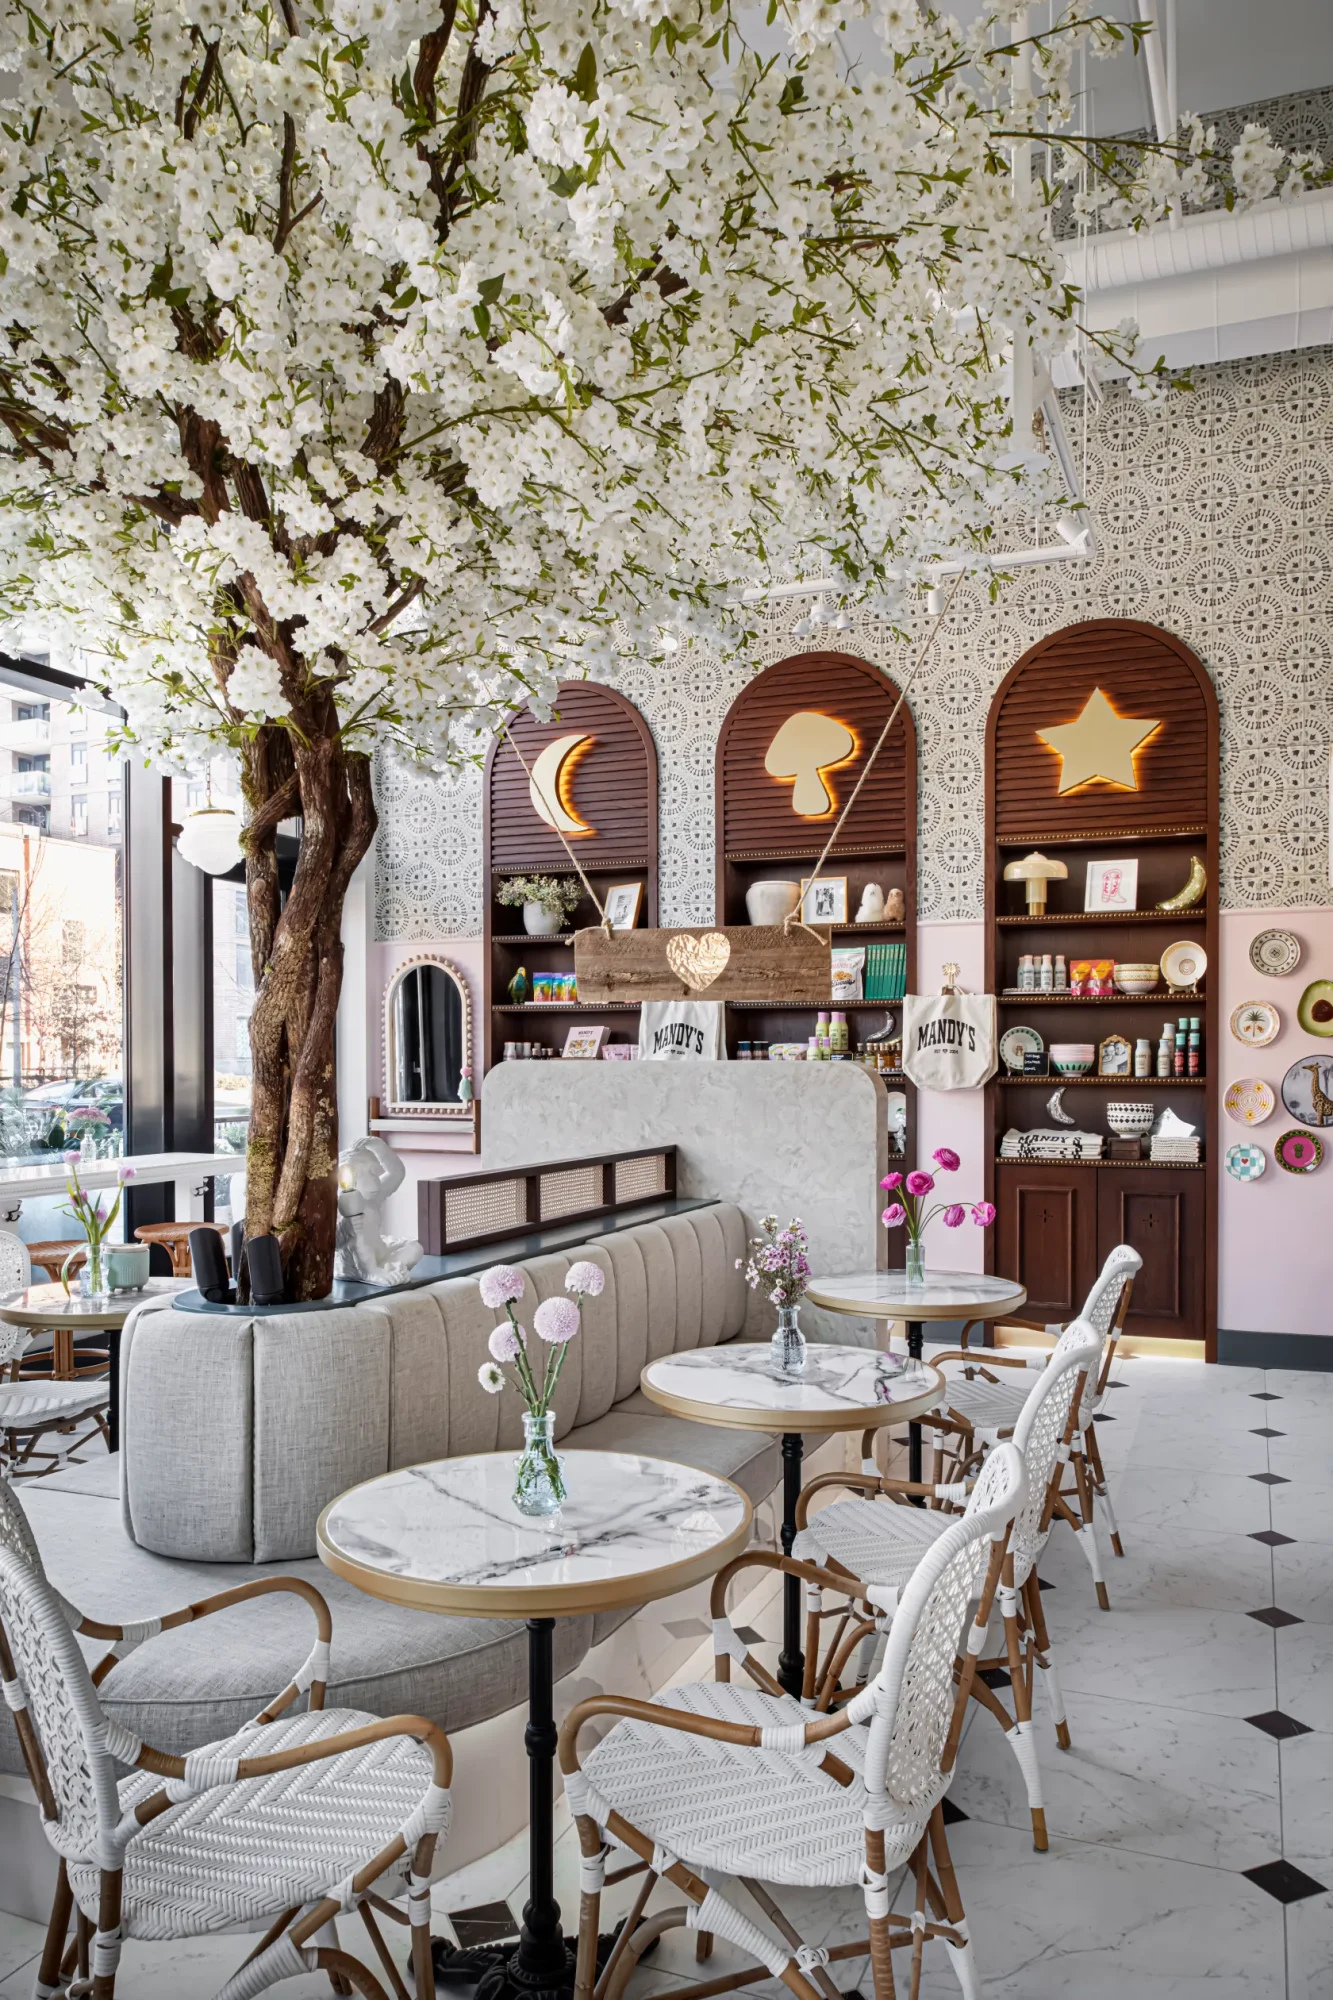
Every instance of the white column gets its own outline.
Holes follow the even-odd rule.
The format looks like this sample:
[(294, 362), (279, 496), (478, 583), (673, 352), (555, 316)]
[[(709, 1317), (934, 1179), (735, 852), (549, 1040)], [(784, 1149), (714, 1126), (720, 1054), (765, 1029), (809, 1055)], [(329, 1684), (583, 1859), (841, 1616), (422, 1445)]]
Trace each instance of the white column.
[(373, 940), (375, 851), (373, 843), (351, 880), (343, 908), (341, 934), (344, 952), (344, 973), (336, 1024), (337, 1078), (340, 1149), (346, 1148), (368, 1132), (367, 1100), (370, 1093), (369, 982)]

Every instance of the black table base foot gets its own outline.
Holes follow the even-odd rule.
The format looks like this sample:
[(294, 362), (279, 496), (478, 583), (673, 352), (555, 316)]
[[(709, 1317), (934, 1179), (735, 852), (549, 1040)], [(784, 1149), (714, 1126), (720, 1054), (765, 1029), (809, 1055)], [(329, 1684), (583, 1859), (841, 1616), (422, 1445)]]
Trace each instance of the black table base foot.
[[(461, 1949), (436, 1936), (431, 1946), (437, 1995), (467, 1996), (467, 2000), (568, 2000), (575, 1986), (576, 1954), (574, 1947), (563, 1942), (564, 1970), (534, 1969), (521, 1962), (521, 1946), (518, 1941)], [(604, 1968), (622, 1925), (598, 1937), (597, 1972)], [(642, 1956), (650, 1958), (657, 1945), (655, 1939)]]

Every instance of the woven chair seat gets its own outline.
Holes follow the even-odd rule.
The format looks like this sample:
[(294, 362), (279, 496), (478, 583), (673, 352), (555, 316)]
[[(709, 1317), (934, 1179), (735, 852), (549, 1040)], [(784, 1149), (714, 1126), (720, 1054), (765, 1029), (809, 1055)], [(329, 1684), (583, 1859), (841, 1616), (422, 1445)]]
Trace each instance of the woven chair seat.
[[(845, 1787), (819, 1768), (822, 1751), (818, 1746), (793, 1753), (733, 1746), (632, 1720), (622, 1720), (587, 1758), (581, 1772), (589, 1785), (585, 1810), (603, 1826), (612, 1808), (678, 1859), (697, 1869), (757, 1878), (772, 1884), (836, 1887), (860, 1884), (864, 1865), (867, 1794), (861, 1771), (867, 1730), (855, 1725), (829, 1746), (838, 1759), (857, 1773), (853, 1783)], [(800, 1726), (811, 1719), (796, 1700), (733, 1684), (697, 1683), (667, 1689), (661, 1705), (722, 1719), (767, 1727)], [(943, 1777), (928, 1804), (907, 1814), (883, 1797), (873, 1802), (876, 1824), (883, 1820), (889, 1868), (908, 1860), (948, 1779)]]
[(957, 1521), (958, 1515), (900, 1505), (883, 1499), (854, 1499), (835, 1503), (819, 1510), (796, 1538), (792, 1553), (797, 1559), (823, 1565), (830, 1557), (866, 1584), (900, 1587), (908, 1581), (926, 1549)]
[[(394, 1738), (302, 1767), (206, 1791), (166, 1811), (133, 1836), (125, 1853), (123, 1923), (125, 1935), (162, 1940), (241, 1929), (264, 1929), (281, 1911), (325, 1897), (376, 1855), (412, 1817), (432, 1779), (430, 1753), (410, 1739)], [(370, 1713), (346, 1709), (297, 1714), (213, 1745), (198, 1753), (250, 1757), (273, 1754), (377, 1722)], [(73, 1896), (87, 1915), (97, 1915), (100, 1876), (95, 1856), (67, 1860)], [(162, 1779), (138, 1772), (118, 1787), (122, 1813), (162, 1789)], [(407, 1861), (377, 1881), (377, 1893), (391, 1897), (407, 1890)]]
[(33, 1377), (12, 1384), (0, 1383), (0, 1429), (27, 1429), (39, 1425), (78, 1420), (107, 1406), (109, 1385), (105, 1378), (81, 1381), (53, 1381), (48, 1378)]
[(978, 1377), (969, 1380), (961, 1374), (946, 1376), (946, 1392), (939, 1405), (943, 1413), (951, 1412), (964, 1419), (975, 1430), (1012, 1432), (1032, 1386), (1031, 1375), (1014, 1370), (1014, 1381), (989, 1382)]

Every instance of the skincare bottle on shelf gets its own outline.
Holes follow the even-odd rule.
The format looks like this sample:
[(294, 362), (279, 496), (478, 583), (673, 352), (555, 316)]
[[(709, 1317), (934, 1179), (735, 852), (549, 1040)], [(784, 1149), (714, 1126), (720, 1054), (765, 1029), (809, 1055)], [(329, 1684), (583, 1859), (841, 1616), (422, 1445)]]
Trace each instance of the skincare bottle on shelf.
[(1136, 1077), (1147, 1077), (1152, 1074), (1153, 1060), (1150, 1042), (1146, 1039), (1141, 1038), (1136, 1040), (1134, 1058), (1134, 1073)]
[(1052, 954), (1043, 954), (1040, 959), (1039, 970), (1039, 990), (1043, 992), (1052, 992), (1054, 985), (1054, 974)]
[(1054, 984), (1055, 990), (1062, 991), (1068, 988), (1068, 980), (1066, 959), (1064, 954), (1056, 954), (1054, 960)]

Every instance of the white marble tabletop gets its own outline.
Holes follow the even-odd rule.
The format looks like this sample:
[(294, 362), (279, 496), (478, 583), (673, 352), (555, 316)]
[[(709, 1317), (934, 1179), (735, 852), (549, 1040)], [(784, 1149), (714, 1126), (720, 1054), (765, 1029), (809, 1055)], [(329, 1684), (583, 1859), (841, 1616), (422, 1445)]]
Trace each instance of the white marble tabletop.
[(526, 1518), (512, 1503), (517, 1453), (476, 1454), (413, 1466), (366, 1481), (330, 1503), (317, 1524), (318, 1553), (327, 1566), (371, 1595), (423, 1609), (466, 1615), (560, 1616), (636, 1604), (672, 1594), (715, 1572), (748, 1544), (751, 1502), (733, 1483), (672, 1461), (576, 1448), (562, 1455), (569, 1494), (558, 1515)]
[(97, 1298), (82, 1296), (74, 1278), (68, 1295), (58, 1282), (37, 1282), (23, 1290), (0, 1294), (0, 1319), (43, 1330), (73, 1324), (85, 1330), (119, 1330), (132, 1310), (151, 1299), (170, 1296), (190, 1288), (190, 1279), (150, 1278), (145, 1286), (137, 1290), (103, 1294)]
[(910, 1283), (903, 1271), (871, 1271), (811, 1280), (806, 1295), (812, 1304), (844, 1314), (923, 1321), (960, 1318), (990, 1320), (1018, 1310), (1027, 1301), (1025, 1287), (1005, 1278), (988, 1274), (928, 1269), (923, 1280)]
[(872, 1349), (809, 1343), (803, 1373), (791, 1377), (776, 1370), (769, 1343), (730, 1343), (660, 1358), (643, 1369), (640, 1382), (645, 1395), (674, 1414), (717, 1425), (783, 1433), (855, 1430), (908, 1420), (932, 1408), (946, 1385), (938, 1370)]

